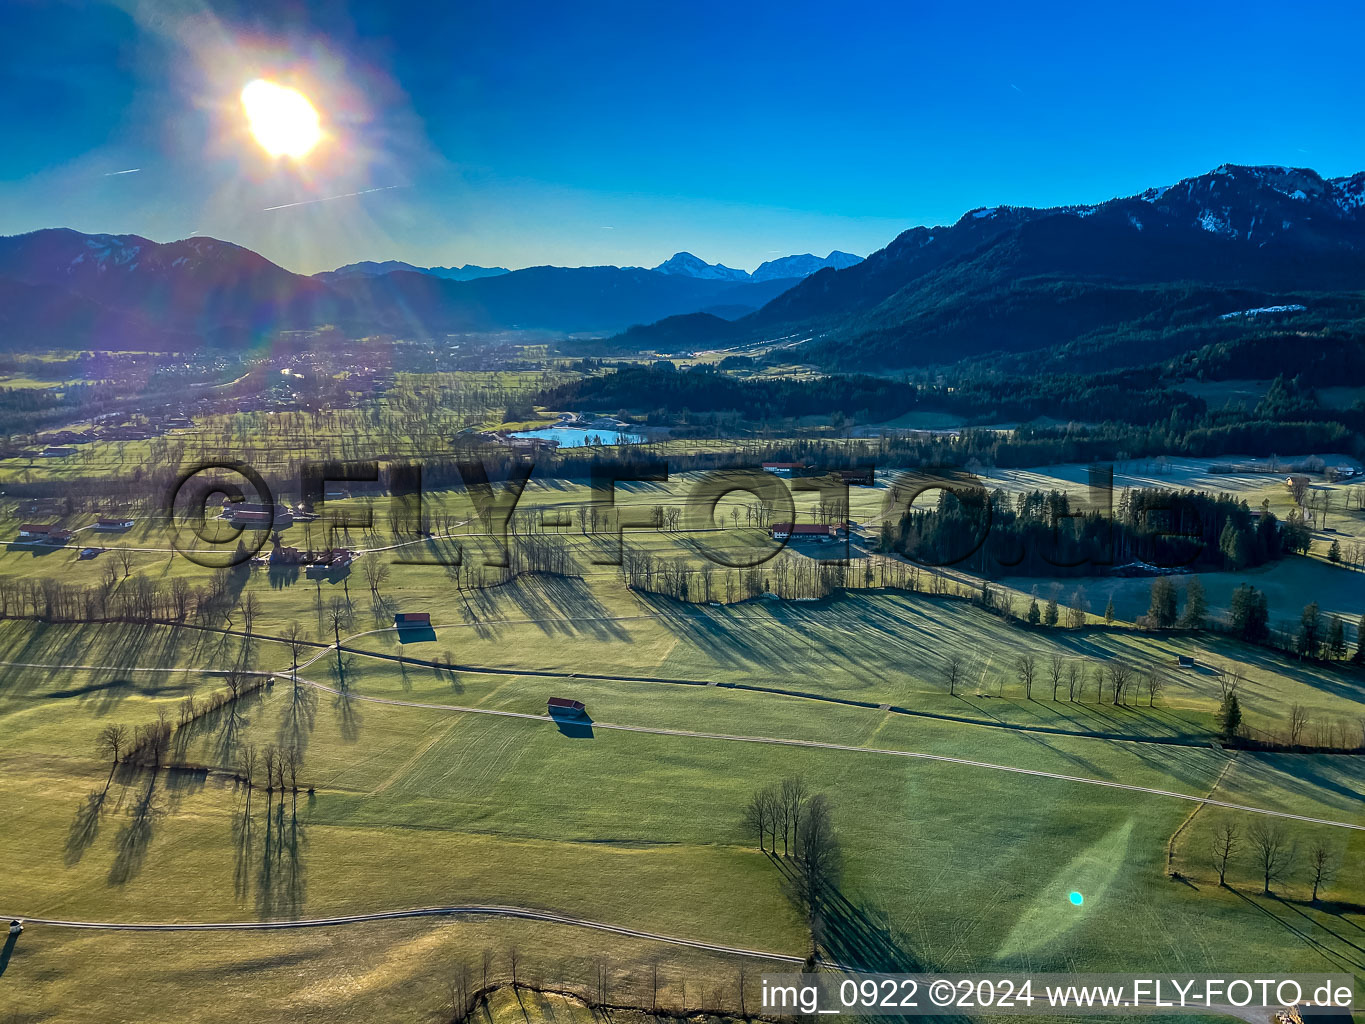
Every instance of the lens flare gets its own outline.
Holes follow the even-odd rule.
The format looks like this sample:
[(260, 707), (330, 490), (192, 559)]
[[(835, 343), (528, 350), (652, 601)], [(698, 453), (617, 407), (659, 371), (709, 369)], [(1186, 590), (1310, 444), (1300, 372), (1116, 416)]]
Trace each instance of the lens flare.
[(262, 79), (258, 79), (246, 84), (241, 93), (241, 103), (253, 136), (265, 151), (273, 157), (287, 156), (296, 160), (304, 158), (322, 138), (319, 114), (307, 97), (295, 89)]

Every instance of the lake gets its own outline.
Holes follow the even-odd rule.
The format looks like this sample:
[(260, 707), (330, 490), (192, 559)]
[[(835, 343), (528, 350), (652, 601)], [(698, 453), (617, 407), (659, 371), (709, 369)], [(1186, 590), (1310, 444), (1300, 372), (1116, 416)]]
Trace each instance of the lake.
[(513, 432), (508, 436), (522, 438), (537, 438), (556, 441), (564, 448), (582, 447), (597, 443), (613, 445), (617, 444), (640, 443), (645, 439), (642, 435), (607, 429), (601, 430), (566, 427), (548, 427), (530, 430)]

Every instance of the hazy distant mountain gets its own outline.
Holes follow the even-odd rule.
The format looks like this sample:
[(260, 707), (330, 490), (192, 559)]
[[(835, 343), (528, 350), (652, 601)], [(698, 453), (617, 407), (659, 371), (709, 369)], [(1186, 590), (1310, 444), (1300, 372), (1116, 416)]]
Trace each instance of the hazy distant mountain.
[[(955, 361), (977, 355), (1063, 349), (1104, 366), (1130, 364), (1175, 354), (1202, 342), (1197, 329), (1251, 330), (1261, 318), (1219, 321), (1220, 314), (1258, 307), (1298, 304), (1344, 310), (1365, 288), (1365, 172), (1329, 180), (1307, 169), (1225, 165), (1209, 173), (1100, 204), (1043, 209), (996, 207), (973, 209), (951, 226), (913, 228), (854, 266), (817, 272), (712, 338), (701, 321), (691, 348), (804, 334), (812, 338), (798, 353), (832, 367), (882, 369)], [(678, 345), (679, 324), (667, 329), (669, 341)], [(635, 341), (648, 347), (648, 332), (635, 332)]]
[(507, 268), (495, 267), (484, 267), (468, 264), (461, 267), (433, 267), (423, 268), (401, 261), (389, 260), (380, 262), (364, 261), (347, 265), (314, 275), (317, 279), (326, 280), (339, 276), (358, 274), (373, 276), (398, 271), (416, 272), (449, 280), (467, 281), (510, 273)]
[(653, 269), (657, 272), (668, 275), (684, 276), (704, 280), (720, 280), (738, 282), (750, 281), (750, 276), (747, 271), (725, 267), (719, 264), (712, 265), (687, 252), (679, 252)]
[(517, 328), (539, 328), (572, 332), (621, 330), (633, 324), (652, 322), (670, 316), (712, 308), (740, 312), (757, 308), (796, 282), (789, 280), (739, 283), (666, 274), (640, 268), (595, 267), (567, 268), (546, 266), (522, 269), (504, 275), (467, 282), (448, 281), (418, 273), (397, 272), (380, 275), (349, 275), (331, 280), (330, 285), (353, 309), (369, 311), (389, 331), (411, 333), (416, 325), (432, 333)]
[(783, 278), (802, 278), (807, 277), (827, 267), (839, 270), (861, 263), (863, 258), (852, 254), (834, 250), (824, 259), (811, 254), (793, 255), (762, 263), (751, 275), (751, 280), (760, 281)]
[(329, 324), (357, 333), (381, 330), (409, 338), (453, 332), (534, 328), (565, 332), (612, 332), (675, 315), (711, 309), (733, 318), (752, 312), (796, 282), (782, 279), (760, 282), (697, 278), (636, 268), (531, 268), (461, 281), (414, 269), (371, 264), (380, 269), (306, 276), (291, 273), (248, 249), (207, 237), (160, 244), (135, 235), (89, 235), (68, 229), (51, 229), (0, 239), (0, 346), (103, 347), (141, 343), (151, 347), (187, 347), (198, 343), (239, 344), (268, 339), (273, 332)]
[(737, 282), (762, 282), (776, 280), (804, 278), (826, 267), (841, 269), (861, 262), (861, 257), (835, 250), (823, 259), (810, 254), (795, 255), (765, 262), (751, 274), (741, 269), (730, 268), (720, 264), (709, 264), (690, 253), (680, 252), (653, 269), (659, 272), (710, 280), (725, 280)]
[[(128, 314), (157, 333), (186, 332), (205, 337), (225, 328), (264, 329), (307, 326), (338, 315), (336, 296), (320, 282), (287, 271), (249, 249), (207, 237), (196, 237), (169, 243), (157, 243), (136, 235), (85, 234), (69, 229), (47, 229), (23, 235), (0, 237), (0, 279), (45, 289), (40, 294), (50, 296), (54, 289), (69, 294), (74, 301)], [(66, 344), (93, 344), (78, 331), (69, 331)], [(19, 322), (37, 315), (33, 311), (11, 310), (11, 317)], [(44, 332), (58, 345), (61, 331)], [(13, 344), (11, 339), (0, 338), (0, 344)], [(103, 322), (104, 318), (92, 316), (90, 322)]]

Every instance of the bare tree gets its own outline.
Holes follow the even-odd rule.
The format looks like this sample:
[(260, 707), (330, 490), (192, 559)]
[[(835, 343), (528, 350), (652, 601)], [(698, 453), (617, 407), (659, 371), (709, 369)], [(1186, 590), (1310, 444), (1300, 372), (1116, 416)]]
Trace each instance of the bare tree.
[(367, 557), (362, 560), (362, 568), (370, 590), (373, 594), (377, 595), (380, 588), (389, 579), (391, 569), (388, 563), (376, 557)]
[(347, 603), (341, 598), (333, 598), (327, 614), (327, 625), (333, 633), (337, 660), (338, 679), (344, 681), (344, 669), (342, 659), (342, 645), (339, 631), (350, 622), (350, 609)]
[(247, 785), (247, 792), (250, 793), (255, 780), (255, 774), (261, 761), (254, 744), (246, 743), (238, 753), (238, 775)]
[(291, 677), (296, 686), (299, 656), (305, 646), (302, 627), (298, 621), (294, 620), (289, 623), (284, 633), (285, 642), (290, 652), (291, 660)]
[(1219, 886), (1225, 885), (1226, 872), (1229, 861), (1241, 843), (1240, 831), (1234, 822), (1228, 821), (1221, 826), (1210, 836), (1210, 848), (1213, 864), (1219, 875)]
[(1117, 705), (1122, 704), (1125, 693), (1132, 679), (1133, 669), (1122, 661), (1116, 659), (1110, 662), (1107, 669), (1112, 693), (1112, 704)]
[(1155, 667), (1150, 667), (1144, 675), (1145, 688), (1149, 699), (1149, 707), (1154, 706), (1154, 701), (1163, 693), (1165, 686), (1164, 675)]
[(463, 1020), (470, 1007), (472, 976), (471, 969), (467, 963), (461, 962), (455, 971), (451, 986), (451, 1013), (453, 1018), (457, 1020)]
[(960, 682), (963, 670), (964, 660), (959, 652), (954, 651), (945, 656), (943, 671), (950, 688), (950, 695), (955, 695), (956, 686)]
[(817, 932), (823, 904), (827, 893), (837, 881), (841, 859), (839, 842), (835, 833), (832, 810), (826, 797), (818, 793), (807, 801), (797, 842), (797, 861), (802, 895), (806, 903), (813, 934)]
[(224, 681), (229, 691), (231, 700), (236, 701), (240, 696), (245, 679), (243, 674), (235, 665), (224, 674)]
[(1329, 875), (1331, 866), (1331, 854), (1323, 844), (1317, 842), (1312, 849), (1310, 856), (1310, 862), (1312, 874), (1312, 891), (1311, 900), (1316, 903), (1320, 888)]
[(783, 780), (779, 792), (779, 798), (781, 805), (781, 817), (784, 829), (784, 856), (787, 852), (787, 828), (791, 832), (793, 843), (799, 842), (799, 836), (804, 808), (807, 800), (808, 788), (803, 778), (799, 776), (793, 776)]
[(1073, 660), (1068, 663), (1067, 672), (1068, 700), (1075, 702), (1078, 689), (1082, 679), (1082, 667), (1080, 661)]
[(1052, 687), (1052, 701), (1057, 702), (1057, 694), (1062, 681), (1066, 666), (1066, 659), (1061, 653), (1054, 653), (1049, 660), (1049, 674)]
[(1290, 710), (1288, 740), (1290, 746), (1295, 747), (1299, 746), (1309, 721), (1307, 708), (1298, 703), (1294, 703)]
[(242, 595), (240, 603), (242, 618), (243, 630), (249, 641), (252, 636), (254, 624), (260, 609), (260, 600), (254, 592), (248, 591)]
[(107, 759), (112, 763), (109, 777), (111, 781), (121, 755), (126, 750), (128, 739), (128, 731), (126, 726), (121, 724), (111, 724), (104, 727), (97, 739), (97, 753), (103, 759)]
[(598, 1006), (606, 1006), (610, 1000), (611, 965), (609, 960), (602, 958), (595, 960), (595, 996), (593, 1003)]
[(745, 809), (743, 819), (746, 826), (754, 830), (757, 835), (761, 852), (767, 852), (765, 842), (766, 834), (772, 828), (770, 802), (765, 791), (761, 790), (754, 793)]
[(1243, 673), (1241, 667), (1234, 667), (1221, 671), (1218, 677), (1220, 688), (1220, 697), (1226, 698), (1229, 694), (1237, 692), (1243, 680)]
[(283, 772), (279, 765), (280, 755), (279, 749), (274, 743), (264, 746), (261, 757), (262, 766), (267, 778), (267, 792), (273, 792), (275, 776), (278, 768), (281, 778), (281, 791), (283, 787)]
[(126, 580), (131, 573), (131, 569), (133, 561), (133, 552), (132, 548), (125, 546), (118, 547), (118, 559), (123, 569), (123, 575)]
[(1263, 878), (1263, 894), (1270, 895), (1272, 883), (1284, 877), (1293, 861), (1293, 850), (1288, 841), (1282, 825), (1278, 822), (1257, 822), (1249, 829), (1249, 839)]
[(507, 957), (512, 984), (514, 990), (519, 986), (519, 969), (522, 957), (518, 946), (514, 944), (508, 948)]
[(289, 782), (292, 792), (297, 793), (299, 788), (298, 781), (298, 776), (304, 761), (304, 756), (299, 746), (295, 744), (284, 753), (285, 763), (289, 778)]
[(1016, 670), (1019, 678), (1024, 688), (1026, 699), (1032, 699), (1031, 694), (1036, 671), (1036, 658), (1031, 654), (1026, 654), (1019, 657), (1016, 663)]

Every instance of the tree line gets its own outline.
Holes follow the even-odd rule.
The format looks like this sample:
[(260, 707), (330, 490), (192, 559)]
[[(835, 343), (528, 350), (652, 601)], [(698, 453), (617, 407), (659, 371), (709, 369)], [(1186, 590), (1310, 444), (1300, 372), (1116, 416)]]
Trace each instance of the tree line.
[(927, 565), (950, 565), (981, 575), (1091, 576), (1098, 568), (1137, 563), (1162, 567), (1241, 569), (1281, 557), (1299, 537), (1290, 524), (1284, 530), (1266, 507), (1254, 514), (1244, 501), (1200, 491), (1147, 488), (1123, 490), (1114, 510), (1076, 507), (1070, 494), (1059, 490), (1024, 492), (1012, 499), (1002, 490), (968, 484), (939, 491), (934, 509), (906, 508), (897, 522), (883, 522), (879, 547)]

